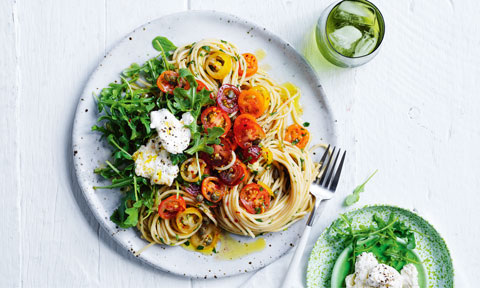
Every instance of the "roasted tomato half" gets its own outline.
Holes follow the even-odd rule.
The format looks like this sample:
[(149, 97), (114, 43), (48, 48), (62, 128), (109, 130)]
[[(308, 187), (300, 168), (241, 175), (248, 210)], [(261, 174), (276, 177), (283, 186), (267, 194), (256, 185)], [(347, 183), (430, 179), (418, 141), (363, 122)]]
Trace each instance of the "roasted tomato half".
[(220, 80), (226, 77), (230, 73), (232, 65), (232, 57), (222, 52), (214, 52), (208, 56), (205, 62), (205, 70), (211, 77), (215, 79)]
[(202, 175), (204, 175), (205, 173), (207, 165), (206, 162), (202, 159), (198, 159), (198, 160), (194, 157), (192, 157), (183, 162), (180, 169), (180, 174), (183, 179), (188, 182), (196, 182), (200, 180), (199, 176), (199, 170)]
[(249, 114), (257, 118), (263, 115), (266, 109), (264, 97), (261, 92), (254, 89), (249, 89), (240, 93), (238, 100), (238, 104), (241, 114)]
[(242, 188), (239, 197), (240, 197), (240, 201), (247, 212), (251, 214), (260, 214), (265, 212), (269, 208), (270, 204), (270, 199), (271, 197), (268, 191), (261, 185), (254, 183), (250, 183)]
[(190, 238), (190, 244), (197, 250), (201, 250), (205, 252), (209, 252), (213, 250), (218, 242), (220, 231), (213, 223), (208, 224), (203, 224), (201, 228)]
[(164, 219), (170, 219), (174, 217), (180, 212), (184, 211), (186, 208), (186, 204), (184, 199), (182, 196), (172, 195), (164, 200), (159, 204), (158, 211), (160, 217)]
[(234, 150), (236, 149), (238, 145), (237, 144), (234, 139), (234, 134), (233, 129), (230, 129), (227, 134), (222, 137), (231, 145), (231, 149)]
[(223, 183), (229, 186), (233, 186), (237, 185), (243, 181), (244, 180), (248, 178), (249, 173), (247, 168), (246, 165), (237, 159), (232, 167), (229, 168), (225, 170), (219, 172), (219, 177)]
[[(258, 62), (256, 56), (250, 53), (245, 53), (241, 55), (245, 59), (247, 68), (246, 71), (246, 77), (249, 77), (253, 75), (257, 72), (258, 68)], [(239, 74), (240, 76), (243, 74), (243, 70), (241, 69), (239, 69)]]
[(202, 223), (203, 217), (199, 209), (192, 207), (190, 207), (185, 210), (181, 212), (176, 215), (176, 224), (178, 231), (182, 233), (183, 234), (189, 234), (196, 230)]
[(266, 136), (263, 130), (260, 126), (256, 121), (254, 117), (248, 114), (243, 114), (236, 118), (234, 125), (234, 138), (239, 147), (243, 149), (247, 149), (253, 145), (258, 145), (262, 139)]
[(244, 162), (252, 164), (256, 162), (260, 157), (262, 154), (262, 150), (259, 146), (255, 145), (253, 145), (245, 149), (243, 149), (239, 151), (240, 156)]
[(227, 113), (220, 109), (220, 108), (213, 106), (211, 106), (204, 110), (201, 115), (201, 121), (206, 133), (208, 128), (219, 127), (224, 129), (224, 133), (221, 135), (223, 136), (227, 134), (231, 127), (231, 121)]
[(216, 101), (218, 106), (224, 111), (228, 113), (233, 113), (237, 111), (238, 111), (239, 107), (238, 106), (238, 98), (240, 94), (241, 94), (239, 89), (235, 86), (230, 84), (223, 84), (219, 89), (217, 95)]
[(213, 150), (215, 151), (211, 154), (201, 154), (201, 158), (205, 160), (208, 164), (214, 167), (220, 168), (230, 164), (233, 159), (233, 154), (232, 156), (233, 151), (228, 141), (223, 138), (220, 138), (220, 144), (216, 144), (212, 145)]
[(224, 184), (220, 181), (220, 179), (216, 177), (211, 176), (206, 178), (202, 181), (202, 193), (206, 200), (207, 200), (213, 203), (218, 203), (222, 199), (226, 192), (226, 188)]
[(298, 124), (292, 124), (286, 129), (285, 136), (285, 141), (289, 142), (301, 149), (305, 148), (309, 140), (310, 136), (310, 135), (307, 129)]
[(167, 70), (162, 73), (157, 79), (157, 83), (156, 83), (158, 87), (162, 92), (171, 94), (178, 84), (179, 75), (176, 71)]

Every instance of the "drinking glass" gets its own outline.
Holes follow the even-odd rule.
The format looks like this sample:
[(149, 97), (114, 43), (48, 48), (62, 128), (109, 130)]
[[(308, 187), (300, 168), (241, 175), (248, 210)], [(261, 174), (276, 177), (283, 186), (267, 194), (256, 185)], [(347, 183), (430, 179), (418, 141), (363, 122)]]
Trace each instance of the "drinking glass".
[(369, 1), (363, 0), (344, 0), (334, 2), (324, 10), (318, 20), (316, 27), (316, 40), (318, 48), (324, 57), (331, 63), (341, 67), (356, 67), (364, 64), (368, 62), (376, 56), (378, 52), (384, 37), (385, 27), (383, 16), (377, 7)]

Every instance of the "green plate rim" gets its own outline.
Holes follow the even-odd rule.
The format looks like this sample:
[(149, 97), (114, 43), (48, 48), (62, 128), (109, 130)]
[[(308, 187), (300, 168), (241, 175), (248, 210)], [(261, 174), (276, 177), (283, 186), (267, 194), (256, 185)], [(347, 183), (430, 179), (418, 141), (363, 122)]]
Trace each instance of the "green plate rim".
[[(447, 260), (451, 263), (452, 281), (452, 287), (456, 286), (455, 285), (455, 267), (451, 252), (444, 238), (436, 228), (430, 222), (415, 211), (410, 209), (405, 208), (394, 205), (386, 204), (368, 204), (361, 207), (352, 209), (338, 214), (344, 214), (356, 212), (364, 209), (377, 207), (379, 208), (383, 207), (388, 209), (392, 208), (405, 211), (413, 214), (421, 219), (431, 226), (438, 236), (442, 243), (448, 256)], [(313, 252), (319, 241), (322, 237), (325, 237), (325, 235), (330, 228), (335, 222), (339, 218), (337, 217), (328, 225), (318, 237), (314, 244), (309, 256), (308, 261), (306, 275), (306, 287), (310, 287), (308, 279), (314, 277), (310, 275), (312, 275), (314, 269), (311, 269), (312, 262)]]

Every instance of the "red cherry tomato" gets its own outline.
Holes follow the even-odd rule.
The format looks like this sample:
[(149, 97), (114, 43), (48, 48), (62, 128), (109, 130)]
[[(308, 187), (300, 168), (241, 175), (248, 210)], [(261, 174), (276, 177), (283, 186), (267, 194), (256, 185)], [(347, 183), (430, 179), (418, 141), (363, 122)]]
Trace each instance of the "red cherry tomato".
[(182, 196), (181, 196), (174, 195), (167, 198), (160, 203), (158, 209), (159, 216), (164, 219), (170, 219), (176, 216), (177, 213), (180, 212), (184, 211), (186, 209), (186, 205), (185, 201)]
[(258, 145), (261, 140), (266, 137), (266, 136), (262, 128), (259, 126), (254, 117), (248, 114), (243, 114), (236, 118), (234, 125), (234, 137), (236, 142), (240, 148), (245, 149), (249, 148), (253, 145)]
[(246, 149), (242, 149), (239, 153), (241, 156), (242, 160), (251, 164), (255, 163), (260, 157), (262, 154), (262, 150), (259, 146), (255, 145), (252, 145)]
[(250, 183), (242, 188), (239, 197), (242, 205), (248, 213), (253, 214), (260, 214), (265, 212), (269, 208), (270, 204), (270, 195), (266, 189), (260, 185), (254, 183)]
[(234, 165), (228, 169), (219, 172), (219, 177), (222, 181), (224, 183), (229, 186), (233, 186), (237, 185), (244, 180), (248, 178), (249, 173), (247, 169), (246, 165), (237, 159)]
[(222, 136), (230, 145), (232, 150), (236, 150), (237, 146), (238, 146), (234, 139), (234, 134), (233, 129), (230, 129), (226, 135)]
[(233, 113), (237, 111), (238, 111), (239, 107), (238, 106), (238, 98), (240, 94), (240, 90), (235, 86), (230, 84), (225, 84), (220, 87), (220, 88), (217, 94), (217, 96), (216, 101), (218, 106), (224, 111), (228, 113)]
[(220, 144), (213, 144), (212, 147), (215, 151), (211, 154), (202, 153), (201, 152), (200, 157), (204, 160), (210, 165), (214, 167), (222, 167), (228, 165), (232, 160), (233, 156), (232, 154), (233, 150), (232, 150), (230, 145), (224, 138), (220, 138), (221, 142)]
[(231, 127), (231, 121), (227, 113), (220, 109), (220, 108), (213, 106), (211, 106), (204, 110), (201, 115), (201, 121), (206, 133), (208, 128), (217, 127), (223, 128), (225, 132), (221, 135), (223, 136), (227, 134)]
[(157, 85), (160, 90), (165, 93), (173, 93), (173, 90), (177, 87), (179, 75), (176, 71), (167, 70), (162, 73), (157, 79)]

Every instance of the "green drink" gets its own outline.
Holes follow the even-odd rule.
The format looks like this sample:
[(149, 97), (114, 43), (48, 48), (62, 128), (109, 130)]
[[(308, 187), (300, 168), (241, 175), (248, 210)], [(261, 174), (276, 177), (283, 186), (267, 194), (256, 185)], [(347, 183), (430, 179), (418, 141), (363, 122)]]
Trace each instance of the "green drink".
[(384, 36), (384, 22), (383, 17), (379, 10), (370, 2), (363, 0), (344, 0), (331, 5), (323, 12), (318, 21), (316, 29), (316, 36), (317, 44), (321, 52), (327, 60), (336, 65), (342, 67), (354, 67), (362, 65), (371, 60), (377, 53)]

